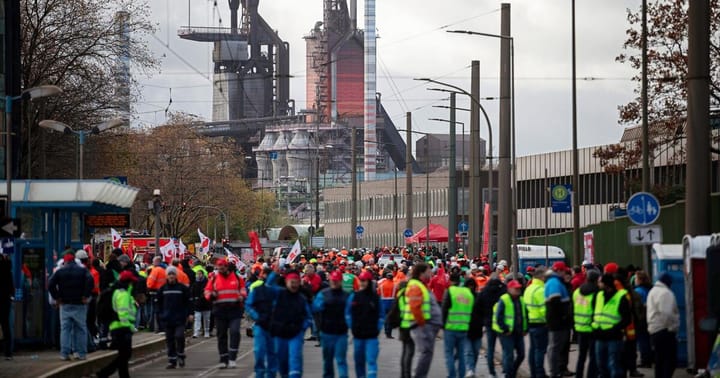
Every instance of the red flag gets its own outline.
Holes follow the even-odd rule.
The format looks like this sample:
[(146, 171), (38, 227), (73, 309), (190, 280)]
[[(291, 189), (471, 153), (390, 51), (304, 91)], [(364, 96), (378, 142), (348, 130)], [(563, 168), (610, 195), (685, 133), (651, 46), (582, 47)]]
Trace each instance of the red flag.
[(483, 233), (482, 256), (488, 256), (489, 251), (490, 229), (489, 231), (490, 209), (490, 203), (485, 203), (484, 209), (483, 228)]
[(250, 239), (250, 245), (253, 251), (253, 259), (257, 260), (260, 257), (264, 254), (258, 235), (255, 231), (249, 231), (248, 235)]
[(135, 245), (132, 239), (131, 239), (126, 251), (126, 253), (130, 258), (132, 261), (134, 257), (134, 253)]

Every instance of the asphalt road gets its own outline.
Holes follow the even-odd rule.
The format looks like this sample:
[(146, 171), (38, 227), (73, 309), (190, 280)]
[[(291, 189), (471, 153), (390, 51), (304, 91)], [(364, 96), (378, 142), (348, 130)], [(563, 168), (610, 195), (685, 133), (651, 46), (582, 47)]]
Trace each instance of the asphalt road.
[[(245, 377), (254, 378), (253, 366), (252, 339), (245, 337), (243, 329), (243, 336), (241, 340), (236, 369), (218, 369), (218, 355), (216, 338), (204, 339), (187, 339), (190, 343), (186, 349), (187, 358), (186, 367), (173, 370), (164, 369), (168, 362), (164, 356), (133, 367), (130, 374), (134, 377), (157, 377), (161, 376), (184, 377)], [(401, 343), (395, 339), (388, 339), (380, 335), (380, 355), (378, 361), (379, 377), (398, 377), (400, 372)], [(322, 377), (322, 358), (320, 348), (314, 346), (316, 342), (306, 342), (304, 348), (304, 377)], [(442, 377), (447, 376), (442, 339), (438, 338), (435, 346), (435, 350), (430, 377)], [(348, 348), (348, 361), (350, 377), (355, 377), (354, 370), (352, 343)], [(483, 356), (479, 357), (477, 377), (487, 376), (487, 371)]]

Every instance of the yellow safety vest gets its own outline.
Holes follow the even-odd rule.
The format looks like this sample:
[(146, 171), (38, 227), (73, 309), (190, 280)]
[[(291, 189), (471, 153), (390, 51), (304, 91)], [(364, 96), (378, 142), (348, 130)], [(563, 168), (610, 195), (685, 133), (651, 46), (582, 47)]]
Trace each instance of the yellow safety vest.
[(450, 286), (448, 289), (448, 293), (451, 303), (445, 324), (445, 329), (451, 331), (468, 331), (470, 322), (472, 310), (474, 302), (474, 297), (472, 292), (468, 287)]
[(605, 296), (604, 291), (600, 291), (597, 295), (592, 324), (592, 328), (596, 330), (609, 330), (621, 322), (621, 314), (618, 312), (622, 297), (626, 295), (626, 290), (622, 289), (622, 290), (617, 291), (609, 301), (605, 302)]
[(528, 314), (528, 322), (532, 324), (542, 324), (546, 323), (546, 310), (544, 290), (545, 285), (544, 281), (536, 279), (531, 282), (531, 285), (526, 290), (522, 299), (527, 308)]
[(420, 287), (422, 292), (423, 298), (422, 310), (424, 319), (427, 320), (431, 318), (431, 312), (430, 295), (429, 291), (422, 282), (416, 279), (410, 279), (402, 295), (403, 301), (399, 302), (401, 313), (401, 323), (400, 328), (409, 329), (415, 321), (406, 297), (408, 292), (413, 285), (416, 285)]
[(589, 295), (582, 295), (578, 287), (573, 294), (574, 327), (576, 332), (589, 333), (593, 331), (592, 322), (594, 309), (593, 311), (592, 303), (596, 293), (593, 293)]
[[(507, 292), (500, 297), (498, 304), (501, 300), (504, 304), (504, 319), (501, 320), (497, 318), (497, 302), (493, 307), (493, 316), (492, 329), (496, 332), (502, 334), (504, 331), (500, 325), (499, 321), (503, 321), (510, 331), (511, 333), (514, 328), (514, 323), (515, 317), (514, 306), (512, 298)], [(521, 307), (521, 316), (523, 320), (523, 325), (522, 329), (524, 332), (527, 328), (526, 306), (523, 301), (519, 300)]]

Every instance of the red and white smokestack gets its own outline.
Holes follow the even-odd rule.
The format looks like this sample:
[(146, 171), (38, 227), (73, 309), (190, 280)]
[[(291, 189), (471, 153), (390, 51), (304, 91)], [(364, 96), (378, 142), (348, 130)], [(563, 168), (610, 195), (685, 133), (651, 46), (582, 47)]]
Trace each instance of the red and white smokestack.
[(376, 45), (376, 30), (375, 19), (376, 15), (375, 4), (375, 0), (365, 0), (365, 20), (364, 43), (364, 154), (364, 177), (365, 181), (370, 181), (375, 180), (376, 174), (377, 148), (376, 117), (377, 113), (376, 92), (376, 56), (377, 52)]

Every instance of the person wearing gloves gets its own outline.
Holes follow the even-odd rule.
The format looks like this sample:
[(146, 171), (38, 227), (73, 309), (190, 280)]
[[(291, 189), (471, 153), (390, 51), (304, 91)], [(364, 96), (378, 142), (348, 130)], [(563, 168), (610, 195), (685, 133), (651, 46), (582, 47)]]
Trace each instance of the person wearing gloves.
[(124, 271), (119, 274), (117, 286), (112, 295), (112, 305), (113, 309), (117, 314), (117, 320), (112, 321), (109, 326), (112, 339), (112, 348), (118, 351), (116, 358), (95, 374), (100, 378), (105, 378), (110, 376), (117, 370), (120, 378), (129, 378), (129, 372), (128, 364), (132, 354), (132, 335), (136, 330), (134, 326), (137, 309), (134, 298), (131, 293), (134, 284), (138, 279), (131, 271)]
[(378, 374), (377, 360), (379, 352), (379, 345), (378, 336), (383, 328), (384, 322), (384, 315), (380, 298), (373, 287), (373, 274), (365, 270), (359, 275), (360, 289), (349, 295), (345, 309), (345, 317), (347, 325), (351, 329), (353, 336), (354, 361), (357, 378), (376, 378)]
[(193, 318), (190, 300), (190, 290), (186, 285), (180, 282), (177, 277), (178, 271), (175, 266), (169, 266), (166, 270), (167, 282), (160, 289), (157, 293), (157, 301), (159, 316), (165, 326), (165, 335), (167, 348), (168, 362), (167, 369), (175, 369), (177, 365), (184, 368), (186, 359), (185, 350), (185, 326), (187, 322), (192, 322)]
[(676, 299), (671, 289), (672, 279), (668, 273), (663, 273), (650, 291), (647, 298), (647, 313), (648, 331), (650, 335), (652, 347), (655, 353), (655, 377), (660, 378), (671, 377), (676, 368), (677, 360), (677, 349), (678, 345), (677, 334), (680, 324), (679, 312)]

